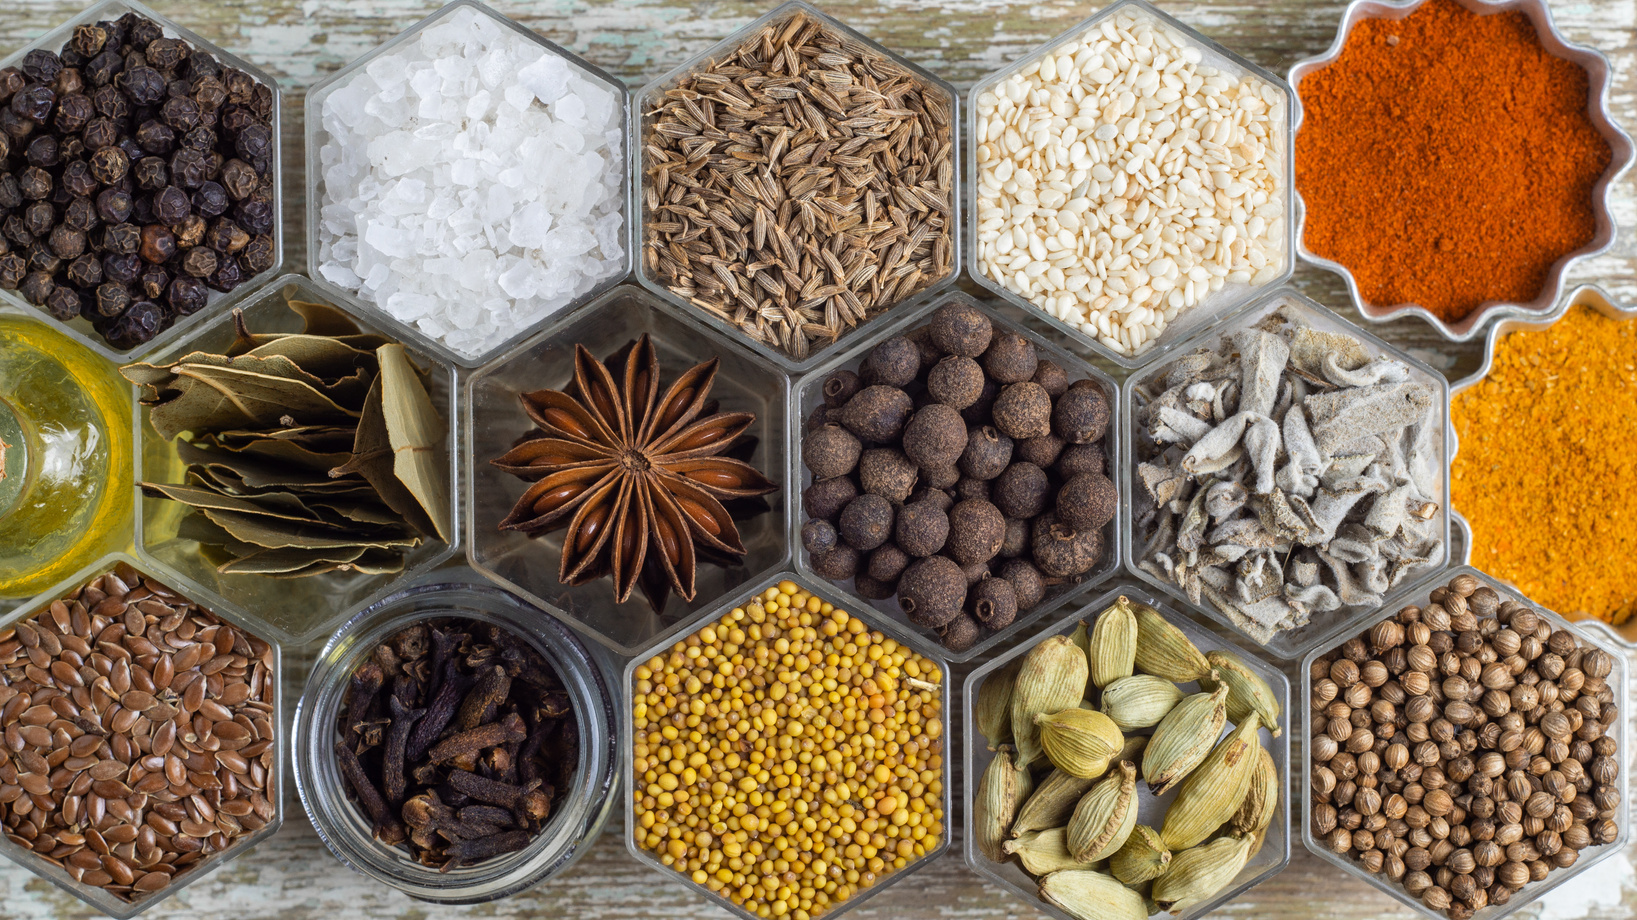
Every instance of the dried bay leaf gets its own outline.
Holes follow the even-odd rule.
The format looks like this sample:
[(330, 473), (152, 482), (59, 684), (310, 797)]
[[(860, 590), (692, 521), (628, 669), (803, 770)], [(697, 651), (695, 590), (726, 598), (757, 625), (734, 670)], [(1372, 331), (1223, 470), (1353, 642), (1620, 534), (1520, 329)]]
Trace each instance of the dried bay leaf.
[(407, 550), (419, 544), (421, 538), (405, 529), (366, 536), (319, 522), (282, 521), (273, 517), (202, 507), (199, 511), (237, 540), (270, 549), (301, 547), (317, 549), (343, 549), (361, 545), (374, 548)]
[(438, 534), (436, 526), (416, 497), (397, 477), (393, 470), (394, 458), (382, 403), (382, 384), (379, 379), (370, 394), (359, 422), (354, 450), (348, 463), (331, 471), (332, 476), (359, 474), (371, 483), (384, 503), (402, 516), (409, 525), (428, 537)]
[(339, 423), (358, 416), (358, 412), (345, 409), (306, 383), (276, 376), (202, 364), (191, 364), (180, 369), (176, 382), (181, 395), (152, 408), (150, 421), (161, 436), (169, 440), (186, 431), (244, 427), (248, 425), (290, 427), (300, 424)]
[(140, 484), (144, 494), (162, 497), (181, 502), (197, 509), (229, 511), (247, 515), (256, 515), (284, 521), (325, 525), (322, 519), (293, 494), (285, 492), (270, 492), (247, 497), (227, 495), (211, 489), (194, 486), (144, 483)]
[(326, 380), (335, 380), (353, 376), (361, 371), (372, 371), (376, 365), (374, 352), (357, 348), (332, 337), (300, 334), (279, 337), (250, 349), (242, 357), (263, 358), (282, 357), (293, 362), (307, 372)]
[(402, 344), (382, 346), (377, 353), (381, 371), (382, 406), (390, 444), (394, 455), (393, 472), (415, 498), (433, 522), (438, 536), (446, 542), (451, 540), (452, 528), (449, 494), (449, 461), (447, 449), (447, 426), (432, 403), (419, 373), (410, 361)]

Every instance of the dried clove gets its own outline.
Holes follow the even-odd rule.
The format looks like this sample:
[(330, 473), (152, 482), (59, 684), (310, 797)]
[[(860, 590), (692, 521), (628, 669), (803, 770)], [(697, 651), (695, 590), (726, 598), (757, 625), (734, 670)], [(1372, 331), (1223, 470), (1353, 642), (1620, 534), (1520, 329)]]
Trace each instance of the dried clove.
[(339, 720), (336, 754), (350, 799), (371, 821), (382, 844), (402, 847), (422, 865), (445, 870), (521, 849), (539, 833), (554, 810), (555, 799), (572, 781), (578, 750), (578, 725), (562, 682), (542, 656), (521, 637), (494, 625), (452, 618), (428, 621), (398, 632), (376, 647), (353, 673)]

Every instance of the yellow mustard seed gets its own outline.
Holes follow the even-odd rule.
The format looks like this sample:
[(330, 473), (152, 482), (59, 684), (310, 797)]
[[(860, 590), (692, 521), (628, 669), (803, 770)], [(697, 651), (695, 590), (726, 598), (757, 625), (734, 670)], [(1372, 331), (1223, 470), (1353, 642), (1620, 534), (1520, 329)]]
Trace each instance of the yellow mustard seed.
[(635, 841), (684, 876), (761, 916), (811, 920), (937, 849), (945, 832), (940, 684), (944, 676), (939, 666), (789, 581), (781, 582), (636, 667), (632, 689)]

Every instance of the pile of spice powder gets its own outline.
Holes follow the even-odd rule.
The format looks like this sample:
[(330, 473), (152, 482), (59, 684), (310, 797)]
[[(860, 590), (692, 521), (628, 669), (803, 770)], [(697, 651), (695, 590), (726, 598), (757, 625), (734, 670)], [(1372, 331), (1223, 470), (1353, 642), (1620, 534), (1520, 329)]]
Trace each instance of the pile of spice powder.
[(1591, 616), (1619, 625), (1631, 617), (1637, 604), (1637, 520), (1629, 512), (1630, 496), (1637, 494), (1637, 413), (1637, 322), (1616, 320), (1579, 306), (1546, 330), (1513, 332), (1497, 341), (1489, 375), (1453, 400), (1452, 418), (1460, 443), (1452, 469), (1452, 504), (1472, 526), (1472, 564), (1515, 584), (1523, 594), (1571, 619)]
[(1297, 87), (1305, 115), (1296, 139), (1296, 183), (1306, 208), (1304, 243), (1313, 254), (1341, 263), (1353, 274), (1363, 300), (1374, 305), (1418, 304), (1449, 323), (1461, 320), (1487, 301), (1526, 303), (1538, 297), (1554, 262), (1591, 242), (1595, 232), (1593, 188), (1610, 164), (1611, 149), (1587, 116), (1588, 74), (1580, 66), (1547, 53), (1525, 13), (1511, 12), (1480, 16), (1449, 0), (1431, 0), (1401, 20), (1359, 20), (1337, 61), (1304, 77)]
[(787, 580), (762, 592), (635, 668), (632, 691), (634, 843), (697, 884), (761, 917), (816, 918), (937, 850), (946, 832), (943, 807), (944, 749), (939, 665)]
[(800, 13), (776, 22), (644, 101), (642, 132), (643, 261), (648, 274), (678, 296), (798, 360), (921, 289), (944, 279), (953, 269), (954, 177), (953, 100), (948, 93), (821, 21)]

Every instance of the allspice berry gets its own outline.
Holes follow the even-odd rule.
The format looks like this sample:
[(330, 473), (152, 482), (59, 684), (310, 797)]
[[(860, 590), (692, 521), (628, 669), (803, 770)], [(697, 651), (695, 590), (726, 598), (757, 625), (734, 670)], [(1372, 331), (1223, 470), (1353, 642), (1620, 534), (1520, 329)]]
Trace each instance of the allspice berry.
[(839, 543), (832, 549), (823, 553), (813, 554), (810, 558), (810, 564), (814, 572), (821, 577), (836, 581), (842, 581), (853, 578), (858, 572), (861, 556), (857, 550), (845, 543)]
[(850, 477), (843, 476), (813, 482), (803, 491), (803, 508), (808, 518), (835, 521), (845, 507), (859, 495), (858, 487)]
[(1077, 530), (1091, 530), (1101, 528), (1114, 518), (1118, 506), (1116, 490), (1112, 482), (1100, 473), (1081, 473), (1067, 480), (1058, 491), (1056, 509), (1058, 519)]
[(1093, 473), (1105, 476), (1106, 462), (1104, 450), (1100, 443), (1069, 445), (1059, 454), (1055, 464), (1055, 473), (1065, 480), (1081, 474)]
[(992, 499), (1003, 514), (1008, 517), (1032, 520), (1044, 510), (1050, 497), (1050, 487), (1047, 475), (1041, 468), (1027, 461), (1017, 461), (1008, 466), (997, 478), (991, 491)]
[(1051, 412), (1051, 429), (1070, 444), (1086, 444), (1100, 439), (1106, 431), (1110, 416), (1110, 409), (1107, 396), (1097, 382), (1089, 379), (1076, 382), (1058, 398)]
[(840, 513), (837, 528), (843, 540), (849, 545), (861, 551), (869, 551), (881, 546), (893, 532), (894, 510), (892, 504), (878, 495), (864, 494), (850, 501)]
[(926, 383), (928, 394), (937, 401), (957, 409), (966, 409), (978, 400), (986, 382), (983, 370), (977, 361), (969, 357), (957, 355), (943, 358), (929, 370)]
[(968, 435), (966, 424), (956, 409), (940, 403), (930, 403), (916, 411), (904, 428), (902, 442), (903, 453), (920, 468), (943, 467), (954, 465), (961, 457), (967, 445)]
[(844, 427), (834, 424), (827, 424), (804, 435), (802, 446), (802, 460), (815, 477), (825, 479), (845, 475), (853, 471), (858, 464), (862, 450), (861, 442)]
[(1038, 363), (1032, 380), (1041, 386), (1054, 399), (1066, 391), (1070, 384), (1067, 374), (1061, 366), (1049, 359), (1041, 359)]
[(960, 472), (957, 465), (952, 464), (947, 466), (935, 467), (922, 467), (920, 473), (920, 482), (928, 487), (947, 490), (953, 488), (960, 479)]
[(1029, 525), (1026, 520), (1015, 518), (1007, 518), (1005, 533), (998, 556), (1005, 558), (1012, 558), (1018, 556), (1029, 550)]
[(1078, 576), (1090, 571), (1100, 560), (1103, 554), (1103, 543), (1101, 530), (1077, 530), (1057, 520), (1052, 512), (1047, 512), (1033, 520), (1032, 552), (1035, 563), (1044, 575), (1063, 578)]
[(989, 345), (993, 334), (992, 324), (988, 316), (975, 307), (965, 303), (953, 302), (940, 307), (931, 315), (929, 324), (931, 340), (944, 353), (975, 358), (983, 354)]
[(866, 565), (866, 572), (870, 577), (894, 584), (914, 558), (894, 543), (886, 543), (871, 552)]
[(1046, 589), (1045, 578), (1034, 564), (1022, 558), (1005, 560), (998, 568), (995, 574), (1012, 586), (1018, 610), (1027, 610), (1033, 608), (1044, 600)]
[(801, 539), (803, 547), (809, 554), (816, 554), (826, 552), (831, 549), (837, 544), (839, 536), (834, 526), (828, 521), (820, 519), (814, 519), (806, 521), (801, 530)]
[(854, 578), (854, 590), (860, 596), (871, 601), (884, 600), (893, 597), (896, 590), (895, 582), (881, 580), (873, 577), (866, 572), (860, 572)]
[(899, 438), (914, 408), (911, 399), (902, 389), (881, 385), (872, 385), (861, 390), (848, 401), (841, 411), (841, 423), (861, 439), (877, 442), (888, 442)]
[(990, 500), (990, 482), (963, 476), (957, 483), (954, 490), (957, 501), (980, 500), (987, 502)]
[(1014, 621), (1018, 610), (1016, 592), (1010, 583), (1002, 578), (990, 576), (983, 579), (969, 589), (969, 605), (973, 616), (983, 625), (991, 629), (999, 629), (1009, 625)]
[[(1030, 380), (1006, 385), (1002, 387), (992, 409), (994, 424), (997, 429), (1015, 439), (1033, 438), (1051, 433), (1054, 410), (1051, 399), (1044, 389)], [(1069, 398), (1072, 389), (1059, 400)]]
[(1044, 469), (1051, 467), (1056, 461), (1065, 447), (1064, 440), (1054, 435), (1048, 434), (1043, 436), (1026, 439), (1018, 443), (1015, 455), (1016, 459), (1028, 461)]
[(894, 538), (897, 545), (911, 556), (924, 557), (938, 553), (946, 543), (949, 534), (950, 524), (947, 510), (938, 502), (928, 498), (905, 505), (899, 512), (895, 523)]
[(907, 617), (918, 625), (933, 628), (941, 627), (959, 615), (965, 602), (967, 590), (966, 576), (958, 564), (946, 556), (933, 555), (918, 560), (906, 568), (899, 580), (897, 597), (901, 608)]
[(864, 363), (864, 376), (873, 383), (902, 388), (914, 381), (919, 375), (921, 354), (917, 346), (902, 336), (894, 336), (884, 340), (871, 350)]
[(1005, 535), (1005, 520), (1000, 510), (991, 502), (980, 500), (958, 501), (948, 512), (949, 536), (943, 551), (962, 566), (989, 561), (998, 553)]
[(826, 406), (840, 410), (863, 386), (857, 374), (850, 370), (842, 369), (834, 372), (825, 380), (822, 391)]
[(965, 614), (961, 614), (939, 629), (939, 634), (942, 645), (947, 649), (954, 652), (964, 652), (976, 645), (981, 636), (982, 631), (977, 621)]
[(1005, 384), (1031, 380), (1039, 366), (1034, 344), (1026, 338), (1013, 332), (1003, 330), (995, 333), (989, 346), (982, 356), (982, 364), (990, 379)]
[(878, 495), (894, 503), (902, 503), (909, 498), (918, 480), (918, 471), (915, 464), (898, 448), (882, 447), (863, 451), (857, 466), (859, 484), (863, 492)]
[(974, 479), (989, 480), (1001, 474), (1011, 462), (1014, 450), (1014, 442), (992, 426), (986, 425), (971, 433), (958, 465), (963, 474)]

